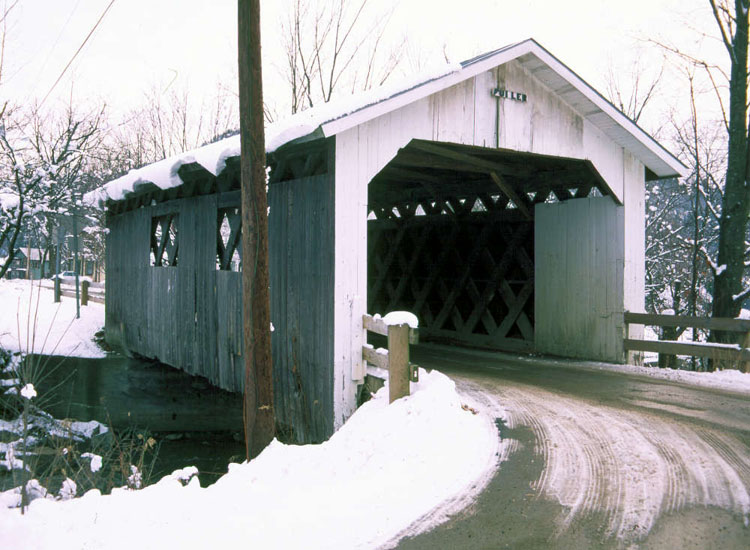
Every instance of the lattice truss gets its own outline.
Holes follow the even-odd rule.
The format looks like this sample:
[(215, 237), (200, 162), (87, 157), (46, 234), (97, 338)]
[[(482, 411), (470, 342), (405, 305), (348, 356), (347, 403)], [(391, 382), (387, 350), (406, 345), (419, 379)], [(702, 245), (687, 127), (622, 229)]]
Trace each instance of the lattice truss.
[(533, 228), (530, 222), (504, 223), (481, 215), (465, 217), (459, 224), (455, 219), (450, 223), (430, 223), (430, 217), (415, 217), (416, 223), (385, 224), (371, 221), (368, 234), (369, 254), (369, 311), (380, 312), (407, 310), (417, 314), (422, 329), (435, 336), (451, 337), (470, 341), (473, 334), (495, 339), (514, 338), (533, 340)]
[(239, 207), (231, 207), (227, 208), (220, 208), (217, 212), (217, 253), (216, 268), (219, 270), (236, 271), (241, 271), (241, 213)]
[(413, 140), (368, 184), (368, 311), (374, 313), (405, 309), (418, 314), (422, 335), (501, 348), (503, 342), (522, 342), (515, 349), (533, 348), (534, 314), (533, 214), (535, 204), (611, 194), (609, 187), (588, 161), (464, 145)]
[(178, 259), (179, 244), (178, 235), (178, 215), (173, 213), (155, 217), (152, 218), (152, 222), (150, 239), (151, 259), (151, 265), (159, 267), (176, 266)]

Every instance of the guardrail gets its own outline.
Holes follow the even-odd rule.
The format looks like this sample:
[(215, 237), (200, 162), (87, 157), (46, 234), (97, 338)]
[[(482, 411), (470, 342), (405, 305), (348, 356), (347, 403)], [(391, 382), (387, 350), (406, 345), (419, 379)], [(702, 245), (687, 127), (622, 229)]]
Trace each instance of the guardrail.
[[(87, 306), (89, 301), (104, 304), (105, 302), (105, 283), (101, 282), (93, 282), (83, 279), (80, 282), (80, 298), (82, 306)], [(40, 285), (46, 288), (49, 288), (55, 291), (55, 302), (59, 302), (58, 292), (60, 297), (67, 297), (76, 298), (75, 283), (60, 282), (58, 285), (58, 280), (41, 280)]]
[(402, 397), (410, 395), (410, 381), (418, 382), (418, 366), (409, 362), (409, 345), (418, 343), (418, 329), (413, 329), (407, 324), (390, 325), (385, 323), (382, 318), (377, 318), (365, 313), (362, 320), (365, 330), (388, 337), (388, 349), (375, 349), (367, 343), (362, 347), (362, 356), (364, 360), (374, 366), (388, 370), (389, 374), (389, 404)]
[(698, 328), (738, 333), (740, 342), (736, 344), (730, 344), (710, 342), (684, 342), (665, 340), (650, 340), (624, 339), (624, 347), (626, 351), (645, 351), (668, 355), (685, 355), (699, 357), (706, 357), (736, 365), (741, 372), (750, 372), (750, 320), (726, 318), (712, 318), (636, 313), (626, 311), (624, 315), (626, 334), (628, 334), (628, 324), (635, 324), (664, 327), (677, 327)]

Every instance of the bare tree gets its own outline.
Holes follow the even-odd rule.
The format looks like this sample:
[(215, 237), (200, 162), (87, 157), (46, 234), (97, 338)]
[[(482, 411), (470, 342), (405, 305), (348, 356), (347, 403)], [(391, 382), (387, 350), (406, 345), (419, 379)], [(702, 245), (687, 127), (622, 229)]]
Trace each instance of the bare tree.
[[(728, 153), (721, 212), (718, 251), (718, 266), (715, 277), (714, 286), (713, 315), (717, 317), (735, 317), (739, 314), (743, 300), (750, 294), (750, 287), (743, 289), (743, 278), (745, 271), (746, 239), (750, 209), (750, 188), (748, 181), (750, 166), (748, 162), (750, 143), (748, 132), (748, 109), (747, 104), (748, 88), (748, 35), (750, 0), (734, 0), (732, 7), (729, 0), (709, 0), (723, 42), (726, 48), (731, 64), (729, 83)], [(718, 341), (729, 341), (732, 336), (715, 331), (711, 339)]]
[(146, 94), (142, 105), (133, 109), (125, 118), (123, 122), (112, 129), (109, 138), (128, 157), (131, 168), (136, 168), (200, 146), (230, 132), (237, 130), (239, 126), (238, 111), (238, 96), (219, 83), (215, 88), (215, 93), (202, 97), (194, 95), (188, 86), (182, 86), (174, 82), (165, 86), (153, 85)]
[(99, 143), (103, 109), (80, 115), (70, 107), (63, 115), (57, 117), (34, 109), (30, 111), (6, 108), (0, 114), (0, 249), (7, 255), (0, 268), (0, 277), (4, 276), (10, 267), (16, 254), (18, 239), (24, 232), (26, 237), (36, 233), (37, 242), (46, 241), (45, 248), (50, 246), (52, 219), (55, 214), (66, 212), (70, 206), (73, 191), (79, 190), (82, 174), (86, 171), (89, 154)]
[(350, 92), (366, 89), (383, 84), (392, 74), (401, 61), (399, 50), (404, 45), (404, 39), (389, 49), (384, 43), (392, 10), (378, 13), (374, 12), (373, 3), (368, 0), (349, 2), (342, 0), (330, 0), (316, 4), (309, 0), (294, 0), (292, 9), (287, 19), (281, 23), (286, 55), (285, 74), (290, 90), (291, 112), (295, 113), (316, 104), (330, 101), (336, 91), (343, 86)]
[(644, 111), (658, 93), (662, 84), (665, 65), (663, 61), (656, 71), (645, 66), (639, 56), (631, 65), (627, 71), (616, 72), (610, 64), (606, 81), (606, 92), (609, 99), (616, 107), (633, 121), (638, 123)]

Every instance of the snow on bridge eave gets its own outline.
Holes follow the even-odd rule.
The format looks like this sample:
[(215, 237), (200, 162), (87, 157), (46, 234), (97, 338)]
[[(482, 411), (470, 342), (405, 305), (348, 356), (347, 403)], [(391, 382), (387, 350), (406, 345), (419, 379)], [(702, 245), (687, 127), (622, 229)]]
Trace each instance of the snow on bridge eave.
[[(569, 68), (532, 38), (480, 55), (459, 64), (439, 64), (420, 74), (357, 94), (319, 105), (272, 124), (266, 128), (266, 151), (270, 153), (289, 143), (332, 136), (459, 83), (478, 74), (515, 60), (580, 114), (600, 129), (614, 141), (629, 151), (645, 165), (649, 179), (685, 176), (689, 171), (680, 161)], [(216, 177), (226, 166), (226, 158), (240, 155), (239, 134), (224, 139), (129, 172), (85, 196), (86, 202), (103, 207), (107, 201), (119, 201), (125, 199), (138, 183), (150, 182), (163, 190), (184, 184), (177, 171), (182, 165), (196, 162)]]
[(629, 151), (644, 164), (647, 170), (659, 178), (684, 177), (689, 173), (689, 169), (665, 148), (568, 67), (532, 38), (475, 57), (460, 64), (460, 68), (403, 90), (382, 100), (322, 124), (323, 133), (326, 137), (334, 135), (364, 123), (499, 66), (515, 60), (583, 117), (590, 121), (614, 141)]

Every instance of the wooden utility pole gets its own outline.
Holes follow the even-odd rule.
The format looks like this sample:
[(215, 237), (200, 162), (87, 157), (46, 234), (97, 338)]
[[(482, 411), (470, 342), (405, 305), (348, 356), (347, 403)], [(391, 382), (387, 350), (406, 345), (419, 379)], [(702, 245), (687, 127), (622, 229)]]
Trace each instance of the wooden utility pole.
[(264, 139), (260, 34), (260, 11), (259, 0), (238, 0), (238, 42), (241, 160), (243, 329), (245, 376), (244, 399), (244, 422), (247, 459), (255, 458), (274, 438), (275, 427), (271, 349), (268, 253), (265, 144)]

